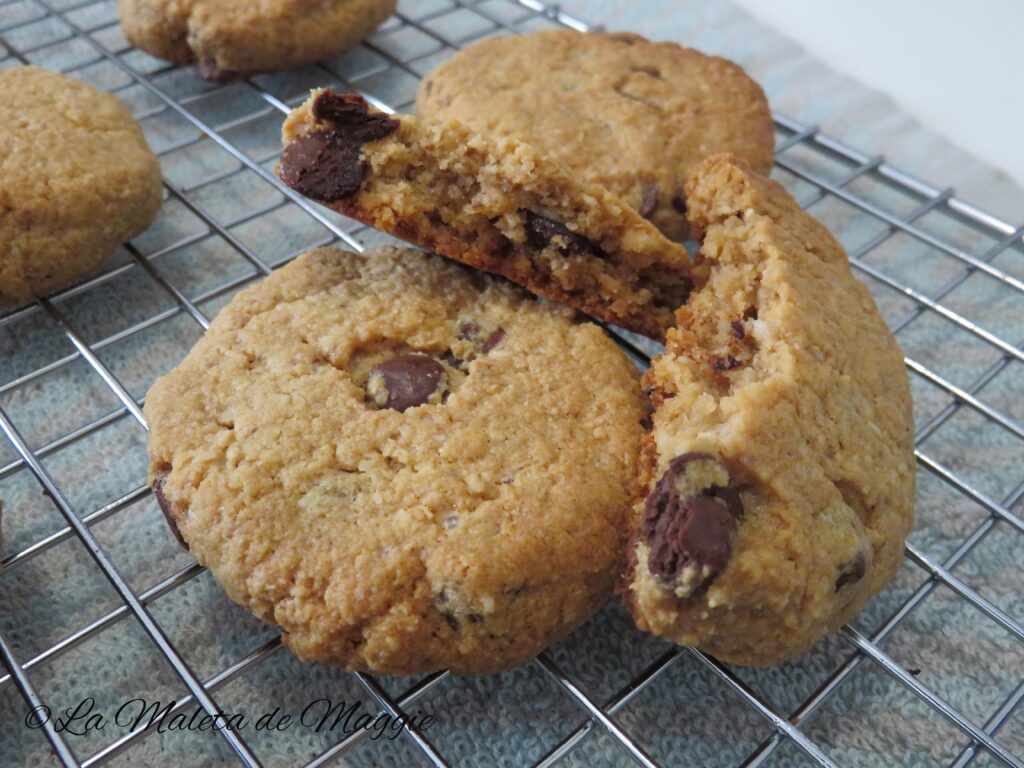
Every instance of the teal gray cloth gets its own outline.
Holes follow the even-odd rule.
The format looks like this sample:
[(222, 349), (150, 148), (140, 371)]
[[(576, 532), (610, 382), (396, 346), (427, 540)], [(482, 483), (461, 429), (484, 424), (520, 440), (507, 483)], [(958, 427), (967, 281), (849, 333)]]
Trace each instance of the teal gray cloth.
[[(42, 460), (79, 516), (91, 515), (118, 498), (128, 502), (91, 528), (137, 594), (191, 565), (192, 559), (174, 543), (151, 496), (139, 493), (146, 476), (145, 432), (81, 356), (12, 387), (11, 383), (76, 352), (54, 318), (37, 309), (0, 318), (0, 406), (35, 451), (100, 418), (110, 422), (68, 446), (45, 449)], [(974, 201), (1020, 216), (1022, 196), (1000, 173), (977, 163), (911, 121), (895, 105), (824, 69), (777, 33), (755, 23), (731, 4), (706, 0), (574, 1), (563, 6), (615, 29), (630, 29), (729, 56), (751, 69), (780, 111), (827, 127), (868, 154), (885, 150), (939, 187), (958, 181), (999, 199)], [(118, 93), (138, 114), (171, 182), (259, 260), (274, 267), (310, 246), (335, 240), (333, 233), (210, 140), (187, 144), (199, 131), (108, 63), (97, 61), (75, 75)], [(535, 762), (586, 719), (584, 711), (535, 664), (488, 678), (445, 680), (407, 709), (436, 719), (424, 734), (452, 764), (507, 767)], [(984, 723), (1024, 678), (1024, 644), (945, 586), (938, 586), (891, 633), (880, 648), (973, 722)], [(735, 766), (774, 731), (724, 679), (685, 652), (613, 719), (662, 765)], [(112, 278), (53, 302), (57, 310), (135, 398), (184, 356), (203, 330), (124, 250), (114, 258)], [(968, 738), (871, 661), (863, 661), (802, 728), (836, 763), (857, 766), (947, 765), (968, 743)], [(0, 574), (0, 631), (22, 664), (123, 603), (73, 536)], [(186, 691), (136, 621), (126, 617), (62, 656), (29, 668), (30, 683), (55, 712), (92, 696), (105, 717), (134, 697), (167, 703)], [(426, 31), (454, 39), (491, 30), (478, 13), (455, 7), (418, 28), (392, 21), (365, 46), (318, 67), (254, 78), (252, 82), (289, 105), (318, 85), (354, 86), (408, 109), (417, 80), (385, 57), (416, 58), (409, 68), (421, 74), (449, 55)], [(1003, 353), (880, 282), (865, 278), (889, 322), (904, 325), (898, 337), (907, 355), (958, 387), (970, 388), (987, 371), (996, 371), (977, 396), (1020, 426), (1024, 416), (1021, 362), (1000, 365)], [(210, 317), (258, 273), (256, 267), (204, 219), (171, 195), (152, 229), (133, 242), (161, 274)], [(152, 603), (149, 609), (199, 678), (209, 679), (276, 635), (229, 602), (204, 572)], [(616, 600), (548, 654), (595, 703), (605, 704), (671, 647), (637, 631)], [(129, 52), (125, 58), (267, 169), (275, 162), (281, 114), (245, 82), (219, 87), (201, 83), (187, 67), (169, 71), (143, 53)], [(223, 710), (255, 719), (276, 709), (296, 717), (316, 698), (375, 707), (351, 675), (322, 666), (304, 665), (280, 649), (213, 694)], [(994, 501), (1010, 499), (1024, 478), (1024, 440), (967, 408), (961, 408), (921, 444), (921, 450)], [(963, 263), (903, 232), (863, 254), (864, 246), (888, 230), (882, 222), (847, 203), (828, 197), (811, 208), (864, 263), (929, 296), (963, 275)], [(1015, 621), (1024, 621), (1024, 537), (999, 521), (952, 572)], [(733, 668), (732, 673), (768, 706), (787, 717), (855, 652), (849, 641), (833, 636), (791, 663), (764, 670)], [(989, 518), (985, 508), (922, 470), (912, 544), (940, 563)], [(0, 495), (5, 505), (3, 558), (9, 558), (65, 526), (51, 500), (25, 468), (3, 469), (18, 459), (10, 444), (0, 439)], [(941, 300), (956, 313), (1015, 344), (1024, 340), (1023, 294), (988, 276), (972, 274)], [(89, 60), (90, 49), (57, 20), (42, 20), (34, 0), (0, 4), (0, 27), (27, 22), (6, 36), (18, 48), (42, 45), (31, 59), (48, 67), (67, 67)], [(225, 743), (215, 732), (169, 732), (142, 739), (110, 764), (208, 766), (234, 763)], [(25, 727), (26, 706), (10, 682), (0, 686), (0, 766), (57, 764), (40, 731)], [(297, 725), (279, 733), (250, 729), (241, 733), (266, 766), (303, 764), (342, 737)], [(892, 587), (869, 604), (853, 625), (870, 637), (927, 577), (924, 570), (907, 561)], [(980, 259), (998, 240), (939, 209), (918, 221), (922, 229)], [(353, 766), (406, 766), (422, 760), (410, 739), (364, 741), (338, 761)], [(100, 43), (122, 50), (113, 0), (85, 6), (62, 0), (71, 21), (90, 27)], [(597, 727), (565, 761), (578, 766), (625, 766), (630, 757)], [(896, 215), (906, 215), (921, 201), (872, 177), (852, 183), (849, 190)], [(803, 145), (784, 154), (785, 162), (825, 180), (840, 180), (851, 166)], [(950, 393), (913, 374), (919, 428), (954, 402)], [(125, 730), (110, 722), (104, 729), (65, 737), (82, 760), (114, 741)], [(1017, 711), (997, 733), (998, 741), (1024, 759), (1024, 715)], [(504, 0), (485, 0), (480, 11), (515, 25), (524, 10)], [(1024, 256), (1018, 244), (991, 262), (1018, 279), (1024, 276)], [(802, 201), (815, 201), (815, 186), (788, 170), (775, 173)], [(410, 0), (402, 11), (418, 20), (452, 5), (449, 0)], [(767, 763), (780, 766), (811, 764), (794, 744), (784, 742)], [(416, 680), (383, 679), (385, 690), (398, 697)], [(162, 320), (123, 338), (121, 332), (159, 314)], [(356, 226), (328, 213), (328, 220), (350, 232)], [(358, 231), (367, 243), (382, 237)], [(523, 28), (549, 25), (533, 18)], [(984, 754), (976, 765), (997, 764)]]

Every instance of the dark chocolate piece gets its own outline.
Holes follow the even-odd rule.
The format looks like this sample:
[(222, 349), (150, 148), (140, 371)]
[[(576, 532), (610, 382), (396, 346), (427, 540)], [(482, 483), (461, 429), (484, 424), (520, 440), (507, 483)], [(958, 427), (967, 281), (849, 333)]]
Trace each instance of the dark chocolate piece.
[(680, 191), (677, 196), (672, 199), (671, 204), (675, 210), (684, 215), (687, 213), (687, 200), (684, 192)]
[(572, 253), (600, 253), (597, 244), (585, 237), (571, 231), (563, 224), (526, 210), (523, 212), (527, 234), (527, 240), (530, 246), (537, 249), (543, 249), (553, 243), (563, 250)]
[(687, 471), (687, 466), (696, 461), (715, 461), (714, 456), (689, 452), (673, 459), (647, 499), (642, 533), (650, 548), (648, 567), (653, 574), (669, 579), (677, 578), (688, 566), (696, 567), (699, 580), (694, 589), (708, 582), (724, 570), (731, 556), (739, 518), (742, 514), (742, 503), (737, 491), (729, 486), (708, 488), (693, 494), (681, 496), (676, 483)]
[(482, 345), (482, 350), (484, 353), (488, 353), (494, 349), (504, 338), (506, 334), (503, 328), (499, 327), (489, 335)]
[(437, 389), (444, 373), (444, 367), (427, 355), (413, 353), (400, 355), (378, 364), (371, 371), (371, 376), (378, 375), (382, 377), (388, 394), (386, 407), (403, 412), (407, 409), (424, 404)]
[(362, 183), (364, 171), (360, 145), (347, 142), (339, 133), (325, 132), (303, 136), (288, 144), (281, 155), (280, 176), (287, 185), (307, 197), (328, 203), (343, 199), (357, 193)]
[(835, 583), (835, 591), (838, 591), (848, 584), (859, 582), (866, 574), (866, 559), (864, 553), (860, 551), (853, 560), (843, 566), (840, 570), (840, 574)]
[(384, 138), (398, 129), (400, 123), (397, 119), (384, 113), (376, 112), (371, 113), (367, 103), (363, 97), (357, 94), (340, 94), (328, 89), (320, 93), (314, 101), (312, 107), (313, 116), (319, 122), (327, 122), (331, 124), (334, 131), (353, 143), (363, 143)]
[(181, 547), (186, 550), (190, 550), (189, 546), (182, 536), (170, 511), (171, 505), (164, 495), (163, 490), (165, 479), (162, 477), (155, 480), (152, 485), (152, 490), (155, 498), (162, 512), (168, 527)]

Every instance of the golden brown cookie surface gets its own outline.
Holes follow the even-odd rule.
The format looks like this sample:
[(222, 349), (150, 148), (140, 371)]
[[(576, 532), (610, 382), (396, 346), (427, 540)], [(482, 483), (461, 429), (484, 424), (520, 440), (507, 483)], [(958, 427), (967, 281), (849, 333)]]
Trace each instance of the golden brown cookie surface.
[(149, 227), (161, 204), (161, 169), (130, 111), (114, 96), (54, 72), (30, 66), (0, 71), (0, 244), (0, 309), (66, 287), (96, 271), (121, 243)]
[(118, 0), (118, 11), (124, 35), (133, 45), (161, 58), (182, 64), (196, 62), (201, 75), (209, 79), (224, 79), (236, 75), (298, 67), (338, 54), (357, 44), (375, 30), (380, 23), (395, 11), (396, 0), (202, 0)]
[(867, 598), (884, 589), (901, 563), (904, 540), (912, 524), (915, 474), (911, 401), (903, 357), (867, 291), (852, 275), (845, 252), (823, 226), (802, 210), (783, 188), (725, 155), (703, 162), (687, 185), (691, 224), (704, 234), (698, 268), (706, 281), (678, 312), (678, 327), (669, 332), (666, 353), (655, 360), (646, 378), (656, 408), (643, 466), (648, 496), (639, 506), (623, 595), (640, 627), (677, 642), (700, 647), (725, 660), (748, 664), (770, 664), (798, 654), (854, 615)]
[(283, 629), (285, 643), (302, 658), (359, 669), (402, 674), (445, 668), (476, 675), (521, 663), (583, 622), (608, 596), (621, 562), (645, 407), (634, 367), (596, 325), (578, 322), (567, 309), (535, 301), (515, 287), (425, 254), (380, 248), (359, 256), (330, 248), (311, 251), (234, 299), (180, 366), (154, 385), (147, 398), (152, 479), (159, 498), (193, 552), (235, 601)]
[(536, 148), (542, 156), (559, 162), (575, 178), (601, 184), (633, 206), (672, 239), (682, 239), (687, 230), (683, 186), (691, 170), (704, 158), (719, 152), (731, 152), (765, 174), (773, 163), (774, 133), (770, 111), (761, 88), (734, 63), (668, 42), (652, 42), (632, 33), (581, 33), (571, 30), (551, 30), (516, 36), (489, 38), (464, 49), (424, 78), (417, 95), (417, 114), (434, 119), (455, 119), (482, 133), (516, 137)]
[(407, 116), (391, 117), (370, 109), (359, 95), (320, 90), (288, 116), (283, 129), (284, 150), (278, 174), (289, 186), (339, 212), (463, 263), (505, 276), (539, 294), (563, 302), (603, 319), (660, 340), (690, 289), (690, 259), (685, 247), (670, 241), (626, 203), (599, 185), (580, 182), (530, 147), (514, 139), (482, 137), (456, 121), (438, 122)]

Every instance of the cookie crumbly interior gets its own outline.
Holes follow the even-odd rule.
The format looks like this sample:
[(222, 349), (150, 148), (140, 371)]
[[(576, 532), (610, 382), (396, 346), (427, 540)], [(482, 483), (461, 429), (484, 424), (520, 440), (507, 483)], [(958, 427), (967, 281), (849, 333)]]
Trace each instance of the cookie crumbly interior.
[[(334, 209), (417, 244), (528, 286), (533, 292), (569, 303), (591, 314), (659, 339), (673, 323), (674, 311), (690, 294), (690, 259), (684, 247), (667, 239), (628, 205), (600, 186), (575, 182), (558, 166), (545, 162), (531, 147), (512, 139), (484, 139), (456, 121), (433, 122), (402, 115), (398, 130), (387, 138), (364, 145), (365, 176), (357, 194), (329, 203)], [(311, 108), (319, 92), (290, 116), (284, 127), (284, 143), (330, 128), (314, 119)]]
[(856, 613), (865, 600), (886, 586), (901, 562), (903, 543), (913, 519), (914, 469), (912, 409), (902, 355), (866, 289), (852, 276), (844, 251), (821, 224), (805, 213), (777, 183), (762, 177), (727, 155), (705, 160), (687, 184), (691, 226), (701, 235), (701, 251), (695, 262), (695, 290), (677, 313), (678, 325), (668, 333), (665, 354), (655, 360), (644, 378), (656, 409), (641, 468), (646, 488), (651, 489), (675, 458), (697, 450), (721, 460), (742, 503), (733, 553), (722, 573), (681, 598), (648, 568), (649, 543), (634, 535), (623, 593), (640, 627), (683, 644), (697, 646), (733, 663), (773, 664), (801, 652)]

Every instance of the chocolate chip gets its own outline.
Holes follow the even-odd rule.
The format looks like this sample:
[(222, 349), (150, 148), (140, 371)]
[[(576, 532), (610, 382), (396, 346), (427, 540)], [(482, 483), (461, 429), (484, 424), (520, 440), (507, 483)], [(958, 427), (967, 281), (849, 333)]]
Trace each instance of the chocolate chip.
[(745, 333), (744, 328), (741, 321), (737, 320), (733, 320), (730, 324), (731, 329), (733, 335), (736, 339), (741, 340), (745, 338)]
[(371, 381), (375, 375), (381, 377), (386, 394), (386, 401), (378, 404), (402, 412), (409, 408), (425, 404), (438, 388), (444, 375), (444, 369), (439, 363), (426, 355), (411, 353), (397, 356), (374, 366), (370, 373)]
[(289, 144), (281, 155), (280, 176), (285, 183), (305, 196), (328, 203), (343, 199), (358, 192), (365, 171), (360, 144), (382, 138), (398, 129), (398, 120), (382, 113), (370, 113), (364, 98), (354, 94), (338, 94), (328, 90), (321, 93), (314, 101), (312, 109), (315, 119), (332, 125), (332, 130), (302, 136)]
[(674, 209), (680, 213), (685, 215), (687, 212), (687, 200), (684, 192), (680, 191), (677, 196), (672, 199), (671, 204)]
[(527, 240), (530, 246), (537, 249), (542, 249), (553, 244), (565, 251), (572, 253), (600, 253), (597, 244), (583, 236), (569, 230), (566, 225), (528, 211), (523, 211), (527, 234)]
[(166, 522), (170, 530), (181, 547), (186, 550), (190, 550), (188, 543), (184, 540), (178, 528), (170, 511), (171, 505), (164, 495), (163, 490), (165, 479), (161, 477), (155, 480), (152, 485), (152, 490), (155, 498), (164, 516)]
[(457, 618), (452, 614), (446, 613), (442, 613), (445, 620), (448, 624), (453, 630), (458, 631), (460, 626)]
[(840, 570), (840, 574), (835, 583), (835, 591), (838, 591), (848, 584), (859, 582), (866, 575), (866, 559), (864, 553), (860, 551), (853, 560), (843, 566)]
[(391, 134), (398, 129), (400, 123), (397, 119), (386, 114), (377, 112), (371, 113), (365, 99), (357, 94), (340, 94), (328, 89), (319, 94), (312, 104), (312, 114), (317, 121), (330, 123), (334, 130), (352, 143), (363, 143), (376, 140)]
[(712, 363), (713, 369), (717, 372), (724, 372), (732, 370), (740, 366), (740, 361), (732, 355), (728, 355), (723, 358), (721, 357), (715, 357)]
[(492, 332), (484, 342), (482, 346), (482, 350), (484, 353), (488, 353), (494, 349), (504, 338), (506, 334), (503, 328), (499, 328)]
[(451, 368), (460, 369), (465, 361), (456, 357), (450, 350), (446, 350), (441, 356), (441, 360), (448, 364)]
[(645, 192), (638, 211), (641, 216), (645, 218), (649, 218), (656, 208), (659, 201), (659, 191), (655, 183), (650, 185)]
[(286, 146), (281, 157), (280, 176), (287, 185), (305, 196), (328, 203), (343, 199), (357, 193), (363, 180), (364, 169), (360, 145), (347, 142), (341, 135), (335, 132), (325, 132), (302, 136)]
[(458, 338), (464, 340), (475, 341), (479, 335), (480, 327), (476, 322), (467, 322), (460, 325), (458, 331)]
[(739, 518), (742, 514), (742, 502), (735, 488), (715, 486), (682, 496), (677, 482), (684, 477), (690, 465), (696, 462), (717, 460), (708, 454), (690, 453), (679, 456), (672, 460), (646, 501), (642, 533), (651, 548), (647, 566), (651, 572), (667, 579), (676, 579), (689, 568), (694, 569), (686, 584), (692, 591), (710, 581), (725, 568), (731, 556)]
[(197, 61), (196, 65), (197, 71), (201, 78), (209, 81), (222, 82), (229, 81), (238, 77), (238, 73), (228, 70), (223, 70), (219, 67), (215, 58), (208, 56), (203, 56)]

